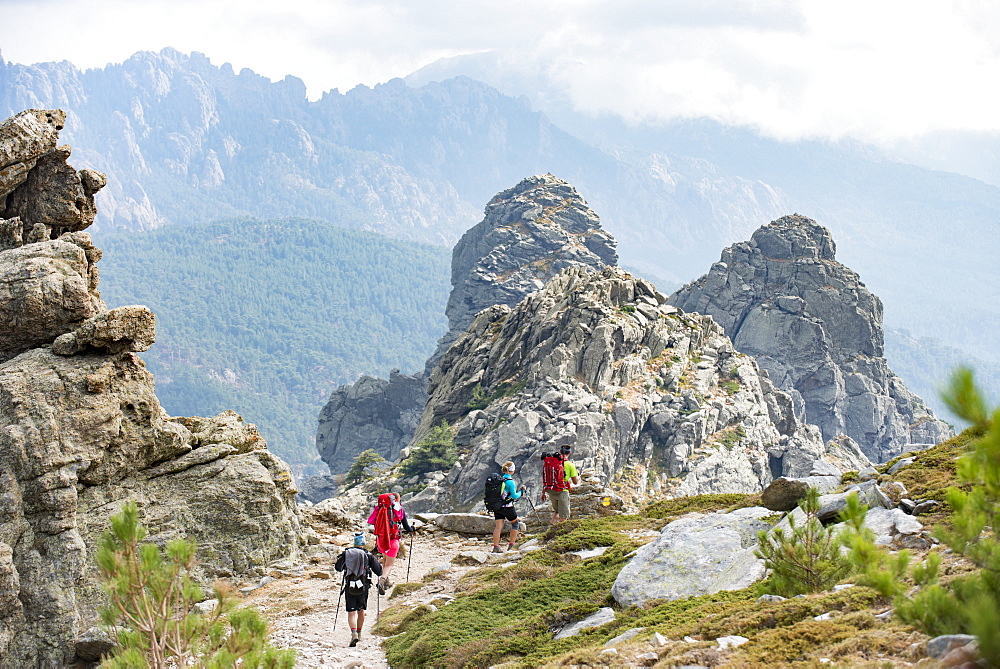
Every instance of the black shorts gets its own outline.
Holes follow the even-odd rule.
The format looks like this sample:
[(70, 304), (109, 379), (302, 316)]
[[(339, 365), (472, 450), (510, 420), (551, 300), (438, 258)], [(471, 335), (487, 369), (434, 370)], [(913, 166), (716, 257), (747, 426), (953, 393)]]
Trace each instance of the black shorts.
[(368, 595), (369, 590), (367, 588), (362, 595), (353, 595), (345, 593), (346, 611), (351, 612), (361, 610), (366, 610), (367, 607)]
[(504, 506), (494, 511), (494, 516), (496, 520), (507, 520), (513, 523), (517, 521), (517, 513), (513, 506)]

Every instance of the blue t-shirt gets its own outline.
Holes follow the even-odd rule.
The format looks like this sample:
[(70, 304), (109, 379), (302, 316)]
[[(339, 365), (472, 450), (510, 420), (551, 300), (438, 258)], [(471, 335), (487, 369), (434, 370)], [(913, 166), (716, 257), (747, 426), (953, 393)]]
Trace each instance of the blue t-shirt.
[(520, 498), (521, 494), (517, 490), (511, 474), (505, 472), (504, 477), (504, 494), (506, 502), (505, 502), (504, 506), (508, 506), (513, 502)]

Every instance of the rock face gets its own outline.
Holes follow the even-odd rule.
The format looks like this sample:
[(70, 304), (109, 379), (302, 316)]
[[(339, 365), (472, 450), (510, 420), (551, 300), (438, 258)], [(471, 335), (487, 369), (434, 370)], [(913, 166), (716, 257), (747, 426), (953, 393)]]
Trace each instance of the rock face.
[(423, 374), (405, 375), (394, 372), (388, 381), (367, 376), (335, 390), (320, 415), (317, 442), (320, 455), (334, 474), (346, 471), (357, 454), (371, 447), (388, 460), (396, 459), (413, 434), (417, 422), (427, 400), (427, 377), (453, 342), (466, 329), (480, 310), (496, 305), (514, 306), (566, 267), (588, 267), (599, 269), (617, 262), (614, 238), (600, 228), (600, 220), (572, 185), (550, 174), (526, 178), (514, 187), (496, 195), (486, 206), (484, 220), (466, 232), (454, 249), (452, 265), (452, 290), (446, 310), (450, 328), (429, 360)]
[(0, 567), (0, 656), (5, 666), (66, 666), (74, 660), (75, 643), (95, 621), (104, 597), (97, 580), (94, 552), (98, 540), (125, 501), (135, 500), (154, 543), (187, 536), (198, 541), (201, 577), (208, 578), (261, 574), (269, 561), (297, 554), (300, 530), (293, 500), (295, 489), (288, 466), (269, 452), (255, 427), (229, 411), (212, 418), (168, 418), (155, 396), (153, 378), (135, 352), (147, 350), (155, 339), (155, 318), (146, 307), (133, 306), (107, 310), (98, 293), (96, 263), (102, 254), (82, 229), (93, 220), (93, 195), (103, 182), (103, 175), (77, 172), (65, 162), (69, 148), (54, 148), (62, 111), (28, 111), (0, 125), (0, 155), (4, 218), (0, 223), (0, 311), (5, 325), (0, 333)]
[[(441, 420), (454, 427), (459, 450), (467, 452), (444, 478), (408, 501), (408, 510), (469, 510), (482, 500), (482, 481), (504, 461), (513, 460), (536, 500), (540, 491), (541, 455), (571, 444), (578, 469), (595, 469), (597, 479), (616, 490), (628, 505), (642, 502), (650, 492), (657, 497), (760, 490), (778, 475), (805, 476), (825, 452), (817, 429), (797, 422), (788, 395), (774, 390), (751, 357), (737, 352), (720, 327), (709, 317), (684, 315), (648, 282), (613, 267), (597, 272), (586, 267), (570, 267), (512, 308), (500, 305), (482, 311), (442, 358), (430, 379), (430, 398), (413, 442)], [(487, 397), (485, 408), (469, 409), (475, 393)]]
[(908, 391), (901, 380), (891, 372), (883, 355), (882, 302), (865, 287), (856, 273), (835, 260), (835, 244), (828, 230), (798, 214), (779, 219), (756, 230), (750, 241), (738, 243), (724, 250), (721, 258), (706, 275), (671, 295), (670, 303), (685, 310), (711, 315), (725, 330), (738, 351), (754, 356), (776, 385), (793, 396), (797, 415), (820, 427), (826, 441), (845, 435), (855, 440), (870, 459), (881, 463), (917, 444), (936, 443), (951, 435), (950, 427), (934, 418), (921, 399)]

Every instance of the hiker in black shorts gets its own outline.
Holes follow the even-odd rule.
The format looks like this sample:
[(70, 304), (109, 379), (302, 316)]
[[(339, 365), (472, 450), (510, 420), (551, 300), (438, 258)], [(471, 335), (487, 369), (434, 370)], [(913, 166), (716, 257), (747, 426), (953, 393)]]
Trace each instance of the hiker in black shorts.
[(521, 497), (524, 491), (524, 485), (517, 489), (512, 476), (516, 468), (512, 461), (507, 461), (502, 467), (503, 478), (502, 497), (504, 501), (500, 507), (494, 510), (494, 517), (496, 521), (493, 537), (493, 553), (501, 553), (500, 542), (504, 521), (509, 521), (511, 525), (507, 550), (513, 549), (516, 541), (520, 524), (514, 506), (514, 502)]
[(335, 570), (339, 572), (346, 571), (343, 589), (349, 626), (351, 630), (351, 647), (356, 646), (360, 638), (364, 621), (371, 581), (370, 575), (373, 571), (379, 577), (382, 573), (382, 566), (376, 558), (365, 549), (365, 533), (357, 532), (354, 537), (354, 546), (345, 550), (338, 558), (335, 564)]

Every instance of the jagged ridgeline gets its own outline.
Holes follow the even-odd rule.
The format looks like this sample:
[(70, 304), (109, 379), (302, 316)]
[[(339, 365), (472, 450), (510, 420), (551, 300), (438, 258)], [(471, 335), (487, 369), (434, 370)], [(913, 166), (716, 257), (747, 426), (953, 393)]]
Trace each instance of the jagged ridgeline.
[(98, 234), (97, 240), (107, 253), (101, 268), (103, 296), (114, 303), (145, 303), (159, 316), (158, 345), (143, 356), (157, 378), (157, 391), (166, 409), (176, 415), (232, 409), (253, 419), (274, 451), (291, 463), (298, 474), (318, 473), (309, 466), (318, 461), (315, 443), (316, 417), (334, 385), (352, 381), (365, 370), (420, 369), (446, 325), (442, 311), (447, 297), (447, 252), (444, 248), (391, 239), (378, 234), (342, 228), (318, 220), (234, 218), (211, 223), (169, 227), (138, 234), (126, 232)]
[(154, 344), (156, 318), (146, 306), (107, 307), (99, 295), (96, 263), (103, 257), (86, 231), (96, 213), (93, 196), (105, 184), (105, 175), (69, 166), (70, 148), (56, 145), (65, 116), (61, 111), (28, 110), (0, 124), (0, 488), (0, 663), (5, 667), (59, 667), (98, 660), (110, 647), (95, 645), (91, 629), (106, 598), (97, 579), (94, 553), (100, 537), (125, 501), (136, 501), (151, 541), (161, 544), (175, 538), (192, 538), (199, 544), (199, 578), (259, 576), (271, 561), (299, 555), (301, 532), (289, 467), (271, 452), (255, 427), (230, 410), (213, 417), (170, 417), (156, 398), (153, 377), (137, 354)]

